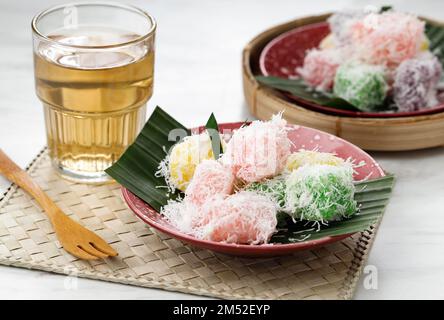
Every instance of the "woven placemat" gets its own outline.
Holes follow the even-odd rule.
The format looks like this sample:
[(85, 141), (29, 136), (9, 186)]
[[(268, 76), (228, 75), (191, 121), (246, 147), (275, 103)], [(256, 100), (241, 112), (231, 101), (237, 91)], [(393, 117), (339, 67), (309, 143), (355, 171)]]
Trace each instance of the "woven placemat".
[(222, 298), (235, 299), (351, 299), (373, 239), (375, 228), (336, 243), (312, 250), (300, 252), (290, 256), (270, 258), (242, 258), (224, 255), (205, 250), (193, 248), (167, 236), (158, 233), (136, 218), (122, 199), (119, 186), (115, 184), (96, 186), (72, 183), (61, 179), (52, 168), (45, 149), (36, 158), (28, 168), (30, 175), (67, 214), (101, 236), (120, 253), (117, 258), (87, 262), (79, 260), (64, 251), (59, 244), (50, 224), (35, 201), (26, 193), (12, 184), (0, 202), (0, 264), (65, 274), (74, 274), (81, 277)]

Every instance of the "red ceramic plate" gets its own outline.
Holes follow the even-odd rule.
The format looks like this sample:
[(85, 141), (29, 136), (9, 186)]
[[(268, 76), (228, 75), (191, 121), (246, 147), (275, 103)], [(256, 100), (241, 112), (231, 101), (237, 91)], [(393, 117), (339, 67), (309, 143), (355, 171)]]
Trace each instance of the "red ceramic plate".
[[(284, 78), (288, 78), (292, 76), (297, 76), (296, 68), (302, 65), (307, 50), (317, 47), (323, 38), (331, 32), (328, 23), (323, 22), (308, 25), (294, 29), (280, 35), (267, 44), (261, 53), (260, 60), (260, 69), (264, 76), (274, 76)], [(363, 112), (339, 109), (320, 105), (290, 94), (286, 94), (289, 98), (310, 109), (330, 114), (352, 117), (383, 118), (387, 118), (413, 116), (425, 115), (444, 111), (444, 104), (440, 104), (432, 108), (413, 112), (382, 113)]]
[[(330, 237), (325, 237), (320, 239), (289, 244), (241, 245), (201, 240), (188, 235), (181, 232), (174, 227), (158, 212), (127, 189), (122, 187), (123, 197), (129, 206), (139, 218), (154, 228), (174, 238), (181, 240), (194, 246), (219, 252), (229, 254), (245, 256), (271, 256), (289, 254), (301, 250), (310, 249), (341, 240), (351, 235), (345, 235)], [(367, 177), (371, 179), (384, 176), (384, 173), (376, 161), (365, 152), (354, 145), (342, 139), (318, 130), (300, 126), (290, 125), (291, 129), (288, 134), (293, 144), (292, 151), (303, 149), (334, 153), (340, 157), (346, 159), (350, 157), (358, 163), (366, 163), (356, 169), (355, 180), (361, 180)], [(228, 123), (218, 125), (221, 130), (231, 130), (239, 128), (244, 122)]]

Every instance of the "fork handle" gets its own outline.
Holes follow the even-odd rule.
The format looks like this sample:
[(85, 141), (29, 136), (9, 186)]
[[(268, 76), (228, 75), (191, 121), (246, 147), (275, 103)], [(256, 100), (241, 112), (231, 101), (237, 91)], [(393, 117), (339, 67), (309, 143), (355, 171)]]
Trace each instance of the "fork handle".
[(58, 210), (59, 210), (57, 206), (48, 196), (31, 178), (31, 177), (14, 162), (3, 152), (0, 147), (0, 173), (6, 177), (10, 181), (14, 183), (32, 195), (39, 204), (44, 210), (48, 217), (52, 219)]

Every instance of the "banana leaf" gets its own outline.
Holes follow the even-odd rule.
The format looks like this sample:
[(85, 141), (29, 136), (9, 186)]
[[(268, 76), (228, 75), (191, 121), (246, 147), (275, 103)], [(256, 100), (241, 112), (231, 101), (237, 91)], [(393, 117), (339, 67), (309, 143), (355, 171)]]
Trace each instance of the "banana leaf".
[(426, 23), (426, 30), (425, 32), (430, 42), (429, 47), (431, 52), (437, 56), (443, 66), (444, 64), (444, 25), (436, 24)]
[(359, 111), (359, 110), (345, 100), (336, 96), (331, 93), (319, 91), (315, 90), (309, 86), (301, 79), (288, 79), (271, 76), (256, 76), (256, 80), (261, 83), (271, 88), (280, 90), (285, 91), (293, 95), (301, 98), (307, 101), (315, 103), (321, 105), (330, 107), (350, 110)]
[[(315, 90), (309, 86), (301, 79), (289, 79), (270, 76), (255, 76), (256, 80), (265, 86), (290, 93), (294, 96), (299, 97), (307, 101), (320, 105), (339, 109), (360, 111), (348, 102), (328, 92), (323, 92)], [(443, 66), (444, 64), (444, 26), (439, 24), (433, 24), (426, 21), (425, 33), (430, 42), (429, 47), (430, 51), (436, 55)], [(380, 111), (386, 111), (393, 110), (393, 102), (387, 98), (383, 105), (376, 108)], [(383, 10), (388, 10), (392, 7), (388, 8)]]
[[(167, 204), (168, 200), (176, 198), (182, 194), (178, 191), (172, 194), (167, 190), (165, 180), (156, 174), (159, 164), (165, 157), (169, 149), (185, 135), (189, 135), (190, 131), (160, 108), (157, 107), (132, 145), (128, 147), (119, 160), (106, 171), (112, 178), (157, 210), (160, 211), (161, 207)], [(360, 209), (359, 213), (350, 219), (331, 223), (327, 226), (318, 227), (302, 222), (293, 223), (286, 216), (280, 215), (278, 231), (270, 241), (274, 243), (289, 243), (328, 236), (352, 233), (368, 229), (380, 219), (384, 211), (391, 193), (394, 179), (391, 174), (383, 178), (356, 183), (356, 191), (355, 198), (358, 202)], [(212, 114), (208, 122), (207, 128), (214, 129), (218, 127), (216, 120)], [(171, 130), (179, 134), (171, 136)]]
[(208, 132), (212, 145), (213, 154), (215, 159), (219, 158), (222, 152), (222, 144), (220, 138), (218, 124), (213, 112), (211, 114), (205, 126)]

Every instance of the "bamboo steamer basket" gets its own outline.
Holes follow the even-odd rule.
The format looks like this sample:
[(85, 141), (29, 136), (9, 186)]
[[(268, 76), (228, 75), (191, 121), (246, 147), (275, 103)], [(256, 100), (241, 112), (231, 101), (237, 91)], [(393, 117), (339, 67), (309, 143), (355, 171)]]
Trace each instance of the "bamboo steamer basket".
[[(259, 119), (266, 120), (276, 113), (282, 111), (285, 119), (290, 123), (311, 127), (333, 134), (349, 141), (366, 150), (375, 151), (400, 151), (424, 149), (444, 145), (444, 112), (428, 115), (393, 118), (371, 118), (345, 117), (326, 114), (307, 109), (288, 99), (280, 92), (262, 85), (255, 80), (255, 75), (260, 75), (259, 62), (259, 57), (263, 48), (275, 37), (289, 30), (308, 24), (324, 21), (328, 18), (330, 14), (307, 17), (276, 26), (261, 33), (246, 45), (243, 51), (242, 69), (243, 73), (243, 88), (245, 97), (251, 113)], [(423, 18), (430, 23), (438, 24), (438, 22)]]

